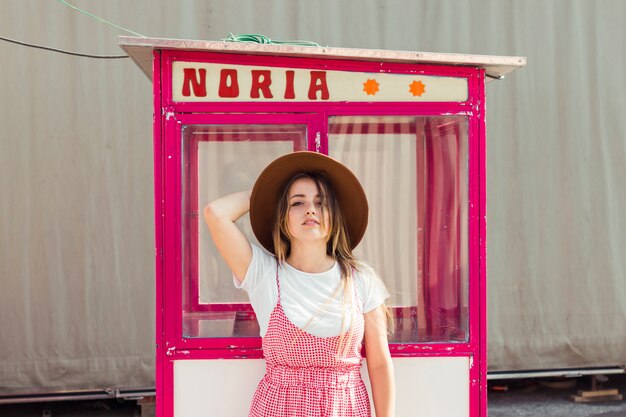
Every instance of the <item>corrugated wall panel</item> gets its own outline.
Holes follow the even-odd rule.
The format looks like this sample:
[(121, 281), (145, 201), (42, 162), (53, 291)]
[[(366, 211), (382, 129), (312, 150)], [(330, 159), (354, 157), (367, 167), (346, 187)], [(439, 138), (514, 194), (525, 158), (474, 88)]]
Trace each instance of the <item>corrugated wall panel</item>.
[[(329, 1), (164, 2), (112, 0), (105, 2), (73, 1), (75, 5), (147, 36), (218, 40), (229, 33), (263, 33), (275, 39), (305, 39), (332, 46), (528, 56), (528, 67), (488, 86), (488, 196), (489, 352), (491, 369), (521, 369), (626, 364), (626, 259), (626, 220), (622, 213), (626, 203), (625, 136), (626, 86), (623, 74), (626, 56), (619, 47), (625, 38), (626, 3), (619, 0), (597, 2), (567, 0), (553, 1)], [(0, 294), (0, 392), (153, 385), (154, 294), (151, 121), (151, 84), (129, 60), (101, 60), (73, 57), (0, 42), (0, 125), (0, 276), (4, 287)], [(78, 13), (55, 1), (5, 0), (0, 9), (0, 36), (93, 54), (122, 54), (115, 41), (121, 32)]]

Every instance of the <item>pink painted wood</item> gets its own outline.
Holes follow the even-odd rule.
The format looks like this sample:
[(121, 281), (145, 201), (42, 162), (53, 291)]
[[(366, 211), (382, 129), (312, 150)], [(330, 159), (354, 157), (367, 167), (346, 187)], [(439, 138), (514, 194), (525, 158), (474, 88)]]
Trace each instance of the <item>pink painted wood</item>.
[[(196, 339), (184, 338), (182, 332), (183, 282), (181, 239), (183, 228), (181, 221), (181, 129), (184, 124), (205, 123), (304, 123), (309, 127), (308, 148), (328, 154), (328, 117), (343, 115), (430, 115), (452, 114), (468, 116), (468, 213), (469, 265), (469, 340), (465, 343), (419, 343), (391, 344), (392, 356), (427, 357), (470, 357), (470, 417), (486, 416), (487, 327), (486, 312), (486, 163), (484, 71), (468, 67), (399, 64), (342, 60), (276, 57), (269, 60), (265, 57), (212, 53), (169, 51), (154, 51), (154, 143), (156, 296), (157, 416), (173, 416), (173, 361), (191, 359), (261, 358), (260, 338), (215, 338)], [(464, 102), (442, 103), (326, 103), (322, 102), (258, 103), (178, 103), (172, 101), (171, 63), (176, 60), (218, 62), (284, 67), (373, 72), (388, 72), (465, 77), (469, 82), (469, 99)], [(314, 140), (317, 132), (321, 134), (319, 144)], [(192, 309), (201, 307), (188, 305)]]
[[(163, 263), (164, 259), (163, 240), (163, 209), (164, 203), (162, 187), (163, 172), (162, 167), (162, 145), (164, 138), (162, 130), (162, 119), (157, 112), (161, 107), (162, 98), (160, 77), (155, 77), (153, 84), (153, 103), (155, 114), (153, 121), (153, 139), (154, 199), (155, 237), (155, 268), (156, 282), (155, 315), (156, 321), (155, 330), (156, 356), (155, 360), (156, 366), (155, 385), (156, 397), (162, 399), (156, 403), (156, 413), (160, 416), (164, 416), (163, 401), (167, 396), (164, 391), (166, 378), (164, 374), (165, 365), (164, 342), (163, 307), (165, 303), (165, 298), (163, 293), (164, 285)], [(161, 74), (161, 51), (155, 50), (153, 54), (153, 74)]]
[(487, 158), (486, 129), (486, 120), (485, 69), (477, 70), (476, 81), (477, 109), (476, 122), (478, 126), (477, 130), (479, 135), (478, 141), (479, 163), (477, 169), (480, 189), (479, 194), (479, 224), (478, 228), (479, 240), (476, 244), (479, 252), (478, 267), (478, 293), (475, 301), (479, 306), (478, 319), (478, 341), (480, 392), (479, 416), (487, 416), (487, 371), (488, 367), (487, 346), (488, 342), (487, 335), (488, 326), (487, 315), (487, 211), (487, 174), (486, 170)]

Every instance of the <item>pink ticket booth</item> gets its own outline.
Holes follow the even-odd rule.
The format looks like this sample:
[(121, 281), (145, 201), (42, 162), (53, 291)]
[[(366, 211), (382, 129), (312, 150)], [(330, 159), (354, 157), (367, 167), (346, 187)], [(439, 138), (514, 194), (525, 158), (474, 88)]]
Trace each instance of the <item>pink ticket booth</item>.
[[(397, 378), (397, 416), (486, 417), (487, 348), (486, 343), (486, 183), (485, 84), (525, 65), (525, 58), (277, 45), (122, 37), (119, 43), (153, 83), (155, 224), (156, 240), (156, 367), (157, 415), (164, 417), (246, 416), (253, 393), (265, 370), (259, 328), (245, 293), (233, 286), (231, 275), (213, 246), (201, 216), (202, 207), (217, 196), (250, 188), (264, 166), (279, 155), (297, 150), (309, 150), (331, 155), (352, 169), (363, 184), (370, 202), (369, 230), (355, 252), (378, 270), (390, 291), (395, 324), (389, 341)], [(254, 240), (247, 217), (239, 221), (250, 239)]]

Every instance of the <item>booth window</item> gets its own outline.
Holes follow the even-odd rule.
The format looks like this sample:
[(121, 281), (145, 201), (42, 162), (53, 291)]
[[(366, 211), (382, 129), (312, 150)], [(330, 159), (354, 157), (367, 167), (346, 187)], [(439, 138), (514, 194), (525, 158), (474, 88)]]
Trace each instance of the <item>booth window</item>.
[(328, 152), (353, 170), (364, 186), (370, 206), (370, 219), (366, 236), (355, 252), (358, 257), (368, 261), (379, 273), (391, 293), (390, 305), (394, 314), (395, 326), (391, 343), (409, 343), (466, 342), (468, 338), (468, 192), (467, 117), (461, 116), (338, 116), (329, 118)]
[[(370, 216), (368, 230), (362, 242), (355, 250), (357, 257), (368, 261), (380, 274), (391, 294), (389, 304), (394, 314), (395, 327), (391, 339), (392, 343), (459, 343), (468, 341), (468, 149), (468, 120), (466, 116), (333, 116), (328, 119), (328, 154), (351, 168), (363, 184), (370, 204)], [(182, 337), (189, 338), (259, 337), (259, 327), (245, 292), (234, 287), (231, 273), (212, 242), (202, 217), (202, 209), (209, 201), (229, 193), (249, 189), (263, 168), (278, 156), (294, 151), (307, 149), (307, 124), (230, 124), (226, 125), (185, 125), (182, 129), (182, 282)], [(251, 242), (256, 242), (246, 215), (237, 223)]]
[[(234, 287), (231, 273), (212, 242), (202, 215), (203, 207), (212, 200), (230, 193), (249, 189), (263, 168), (278, 156), (298, 150), (305, 150), (307, 142), (307, 126), (303, 124), (233, 124), (229, 125), (185, 125), (182, 129), (182, 229), (182, 275), (183, 279), (182, 320), (182, 333), (185, 338), (246, 337), (259, 337), (259, 329), (256, 319), (245, 292)], [(237, 223), (249, 240), (256, 243), (246, 214)]]

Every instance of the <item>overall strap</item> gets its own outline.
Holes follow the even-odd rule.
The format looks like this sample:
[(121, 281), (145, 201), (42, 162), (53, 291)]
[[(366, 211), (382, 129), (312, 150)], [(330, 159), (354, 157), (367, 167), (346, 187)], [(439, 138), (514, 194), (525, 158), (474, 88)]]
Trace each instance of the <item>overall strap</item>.
[(278, 260), (276, 260), (276, 278), (275, 276), (278, 293), (278, 298), (277, 300), (279, 304), (281, 300), (280, 291), (280, 287), (278, 271), (279, 265)]

